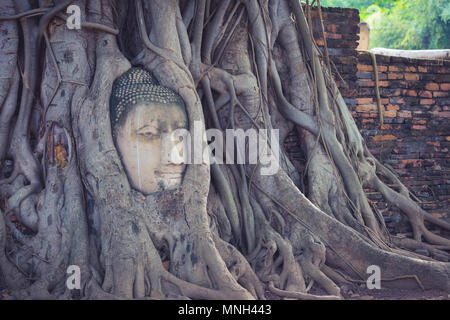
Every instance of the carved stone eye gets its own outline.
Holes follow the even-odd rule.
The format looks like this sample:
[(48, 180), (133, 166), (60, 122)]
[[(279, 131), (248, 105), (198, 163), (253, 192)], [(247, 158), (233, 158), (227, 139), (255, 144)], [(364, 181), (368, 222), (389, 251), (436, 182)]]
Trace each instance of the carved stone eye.
[(135, 132), (139, 135), (142, 136), (149, 138), (155, 138), (160, 135), (159, 134), (158, 129), (150, 126), (146, 126), (144, 127), (139, 129)]

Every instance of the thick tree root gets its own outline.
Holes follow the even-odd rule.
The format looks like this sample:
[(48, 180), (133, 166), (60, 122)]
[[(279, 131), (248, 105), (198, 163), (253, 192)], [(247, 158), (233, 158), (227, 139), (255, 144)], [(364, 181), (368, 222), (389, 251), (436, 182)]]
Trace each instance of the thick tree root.
[[(362, 284), (366, 282), (367, 268), (372, 265), (380, 266), (382, 286), (450, 290), (449, 240), (427, 230), (424, 221), (450, 231), (450, 225), (423, 211), (397, 177), (370, 154), (346, 105), (324, 64), (311, 36), (309, 22), (297, 0), (249, 1), (210, 1), (142, 0), (120, 3), (116, 15), (110, 0), (66, 0), (51, 8), (33, 8), (28, 0), (0, 4), (0, 20), (11, 33), (0, 37), (7, 45), (0, 49), (0, 61), (7, 66), (0, 71), (0, 172), (6, 174), (0, 178), (0, 285), (5, 284), (18, 299), (266, 299), (266, 292), (287, 299), (342, 300), (340, 285)], [(263, 129), (280, 128), (282, 138), (296, 126), (306, 158), (302, 179), (285, 154), (280, 154), (280, 168), (275, 175), (261, 175), (261, 164), (210, 164), (208, 160), (188, 166), (180, 189), (145, 195), (132, 189), (112, 139), (108, 105), (113, 81), (131, 67), (130, 61), (152, 72), (161, 84), (179, 93), (185, 103), (191, 133), (195, 122), (201, 123), (200, 134), (204, 136), (207, 127), (219, 129)], [(371, 208), (363, 187), (374, 188), (406, 215), (411, 223), (414, 239), (389, 236), (381, 214)], [(71, 31), (58, 19), (66, 17), (60, 11), (71, 3), (78, 5), (87, 18), (79, 31)], [(80, 266), (82, 274), (82, 289), (76, 292), (65, 288), (66, 268), (70, 265)], [(263, 151), (276, 163), (274, 147), (266, 136)], [(328, 295), (319, 296), (307, 293), (314, 286), (322, 287)], [(23, 69), (16, 66), (18, 61), (23, 61)]]

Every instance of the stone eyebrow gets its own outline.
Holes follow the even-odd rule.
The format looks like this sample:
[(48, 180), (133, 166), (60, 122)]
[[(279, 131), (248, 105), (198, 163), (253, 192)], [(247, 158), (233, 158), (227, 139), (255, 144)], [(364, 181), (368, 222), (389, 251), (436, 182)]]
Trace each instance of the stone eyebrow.
[[(137, 129), (136, 130), (138, 131), (143, 129), (147, 127), (149, 127), (157, 129), (159, 128), (156, 126), (152, 123), (153, 124), (146, 124), (142, 126)], [(152, 122), (154, 122), (153, 119)]]

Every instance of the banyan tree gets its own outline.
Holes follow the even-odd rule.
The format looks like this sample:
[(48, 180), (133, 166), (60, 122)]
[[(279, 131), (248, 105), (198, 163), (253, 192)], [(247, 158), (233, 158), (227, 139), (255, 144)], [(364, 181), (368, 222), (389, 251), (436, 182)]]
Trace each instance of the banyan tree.
[[(262, 299), (267, 298), (340, 299), (343, 284), (365, 284), (369, 265), (380, 267), (382, 287), (450, 289), (449, 239), (428, 230), (431, 225), (449, 231), (450, 225), (423, 210), (395, 174), (372, 155), (360, 133), (332, 77), (328, 56), (316, 47), (311, 31), (311, 19), (298, 0), (1, 0), (0, 13), (0, 288), (7, 288), (15, 298), (127, 298)], [(206, 130), (256, 130), (263, 133), (263, 153), (279, 164), (276, 172), (262, 175), (263, 163), (227, 161), (161, 161), (179, 148), (180, 140), (163, 143), (165, 134), (180, 128), (199, 133), (202, 147), (211, 142)], [(382, 216), (367, 198), (366, 189), (379, 191), (387, 203), (398, 208), (409, 222), (412, 238), (390, 235)], [(291, 162), (281, 142), (294, 130), (299, 138), (299, 145), (306, 159), (301, 172)], [(79, 291), (66, 288), (67, 267), (76, 265), (81, 269), (81, 285)], [(81, 28), (68, 28), (69, 5), (80, 9)], [(251, 148), (249, 138), (241, 152), (227, 149), (223, 156), (233, 160)], [(267, 133), (278, 129), (279, 151)], [(323, 294), (307, 293), (314, 284)]]

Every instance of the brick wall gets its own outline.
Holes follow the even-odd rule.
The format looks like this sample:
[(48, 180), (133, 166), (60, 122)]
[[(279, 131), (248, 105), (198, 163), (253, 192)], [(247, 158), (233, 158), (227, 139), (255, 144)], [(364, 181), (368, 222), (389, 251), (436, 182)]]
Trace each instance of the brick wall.
[[(442, 61), (393, 57), (376, 55), (380, 93), (385, 125), (380, 126), (376, 100), (373, 67), (370, 55), (356, 51), (358, 36), (359, 13), (356, 9), (323, 8), (328, 51), (336, 67), (332, 67), (333, 74), (365, 140), (373, 154), (384, 163), (392, 167), (401, 179), (420, 200), (424, 209), (439, 217), (450, 218), (450, 212), (450, 61)], [(316, 42), (322, 49), (323, 43), (322, 33), (316, 10), (311, 13)], [(297, 138), (293, 133), (286, 140), (288, 150), (297, 165), (303, 157), (293, 145)], [(381, 210), (387, 207), (380, 195), (369, 190), (371, 198)], [(389, 210), (390, 214), (396, 215), (395, 210)]]
[(396, 170), (402, 180), (423, 203), (423, 207), (438, 216), (447, 213), (450, 205), (450, 61), (423, 60), (384, 56), (376, 55), (378, 70), (381, 101), (384, 118), (384, 124), (380, 126), (376, 104), (374, 75), (372, 61), (369, 55), (363, 54), (359, 55), (358, 71), (358, 83), (359, 89), (356, 108), (352, 110), (355, 119), (370, 149), (375, 156)]
[[(357, 96), (357, 77), (358, 53), (356, 49), (358, 45), (359, 36), (358, 35), (359, 29), (358, 25), (360, 21), (358, 9), (334, 8), (323, 8), (322, 13), (326, 35), (327, 48), (331, 63), (332, 72), (334, 73), (336, 82), (344, 97), (349, 99)], [(313, 34), (317, 44), (323, 53), (324, 42), (322, 29), (318, 15), (317, 10), (311, 10), (311, 18), (313, 29)], [(348, 101), (353, 105), (355, 101)]]

